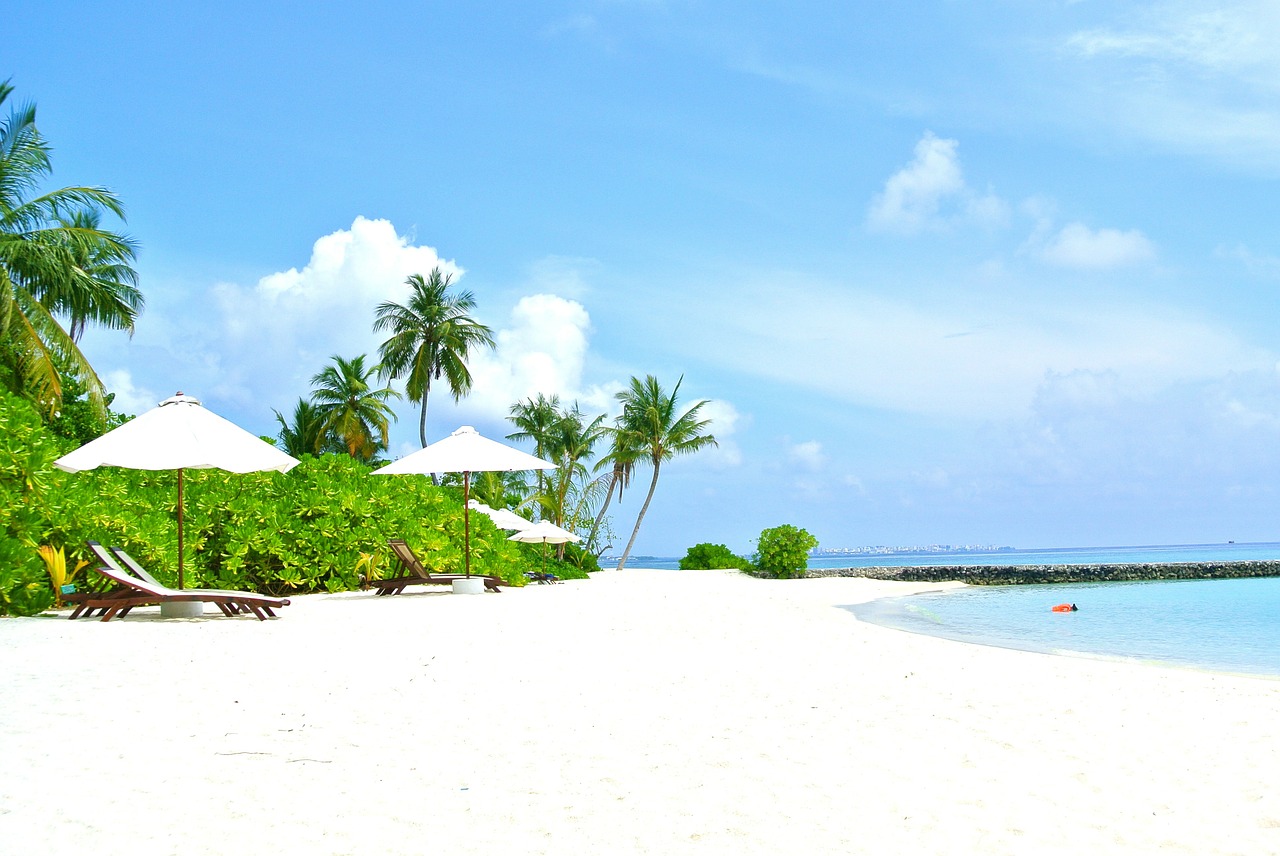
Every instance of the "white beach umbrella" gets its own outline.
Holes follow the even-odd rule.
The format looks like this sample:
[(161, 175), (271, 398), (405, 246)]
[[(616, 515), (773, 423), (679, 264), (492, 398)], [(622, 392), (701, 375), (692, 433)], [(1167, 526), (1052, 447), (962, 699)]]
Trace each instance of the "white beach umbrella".
[(374, 471), (371, 475), (462, 473), (464, 477), (464, 527), (466, 576), (470, 576), (469, 522), (470, 500), (469, 495), (470, 473), (475, 472), (507, 472), (556, 469), (556, 465), (482, 436), (472, 426), (462, 426), (447, 437)]
[(542, 520), (526, 529), (517, 532), (506, 540), (527, 543), (543, 543), (543, 569), (544, 575), (546, 568), (546, 544), (560, 544), (572, 541), (577, 542), (581, 540), (579, 536), (546, 520)]
[(544, 519), (509, 537), (508, 540), (529, 543), (558, 544), (568, 542), (577, 542), (581, 540), (579, 536)]
[(178, 587), (183, 588), (183, 469), (219, 469), (235, 473), (266, 471), (286, 472), (300, 462), (229, 421), (204, 408), (198, 399), (179, 392), (150, 410), (53, 462), (60, 469), (72, 473), (107, 466), (146, 470), (178, 470)]
[(496, 509), (472, 499), (468, 505), (473, 509), (479, 511), (489, 517), (499, 529), (515, 531), (522, 531), (534, 525), (532, 521), (518, 515), (507, 509)]

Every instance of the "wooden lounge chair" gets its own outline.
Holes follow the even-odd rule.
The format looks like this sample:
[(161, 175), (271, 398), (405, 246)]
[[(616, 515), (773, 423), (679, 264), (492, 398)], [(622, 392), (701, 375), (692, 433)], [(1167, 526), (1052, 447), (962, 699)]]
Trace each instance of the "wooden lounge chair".
[[(131, 587), (123, 586), (111, 579), (101, 575), (95, 579), (87, 574), (78, 591), (62, 596), (63, 602), (75, 606), (69, 618), (73, 620), (83, 617), (92, 617), (95, 613), (104, 614), (113, 604), (122, 608), (159, 603), (155, 598), (144, 595)], [(123, 572), (113, 555), (98, 542), (90, 540), (85, 542), (101, 564), (116, 567)]]
[[(125, 552), (117, 548), (108, 551), (95, 542), (89, 542), (91, 548), (103, 561), (102, 566), (97, 568), (98, 573), (114, 583), (115, 587), (104, 592), (92, 594), (77, 606), (71, 617), (90, 616), (99, 610), (103, 621), (125, 616), (134, 606), (170, 602), (189, 602), (214, 603), (228, 618), (250, 611), (260, 620), (276, 616), (272, 608), (289, 605), (290, 601), (250, 592), (204, 589), (171, 589), (160, 584)], [(131, 568), (122, 567), (122, 562)]]
[[(376, 589), (375, 594), (380, 596), (401, 594), (409, 585), (451, 585), (453, 580), (466, 578), (464, 574), (434, 574), (427, 570), (404, 540), (400, 539), (389, 539), (388, 543), (406, 572), (403, 576), (382, 580), (370, 581), (369, 585)], [(498, 577), (472, 574), (472, 577), (483, 579), (486, 590), (499, 593), (502, 582)]]

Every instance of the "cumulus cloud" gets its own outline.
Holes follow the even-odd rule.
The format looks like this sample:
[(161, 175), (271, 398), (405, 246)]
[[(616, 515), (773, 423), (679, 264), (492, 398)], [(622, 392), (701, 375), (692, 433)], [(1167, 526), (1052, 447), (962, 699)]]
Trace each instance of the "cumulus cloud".
[(1070, 268), (1096, 270), (1107, 269), (1149, 261), (1155, 258), (1155, 247), (1139, 230), (1122, 231), (1108, 228), (1093, 230), (1076, 221), (1065, 226), (1040, 247), (1039, 254), (1042, 259), (1052, 264)]
[(566, 405), (576, 400), (585, 411), (607, 411), (613, 406), (612, 395), (621, 385), (611, 384), (583, 386), (583, 375), (591, 328), (589, 313), (580, 303), (553, 294), (537, 294), (522, 298), (513, 309), (507, 323), (495, 332), (496, 348), (493, 352), (484, 351), (473, 354), (469, 365), (473, 378), (473, 390), (465, 403), (465, 409), (494, 420), (504, 418), (513, 403), (541, 394), (558, 395)]
[[(309, 389), (309, 379), (335, 354), (348, 358), (367, 353), (373, 362), (380, 339), (371, 330), (377, 304), (386, 301), (402, 302), (409, 294), (406, 278), (412, 274), (428, 274), (435, 266), (457, 278), (464, 272), (454, 261), (442, 259), (433, 247), (414, 245), (407, 237), (399, 236), (390, 222), (357, 217), (349, 228), (318, 238), (305, 266), (263, 276), (253, 287), (221, 282), (211, 291), (220, 321), (222, 344), (213, 350), (219, 369), (218, 394), (231, 399), (279, 401), (278, 388), (282, 385), (302, 394)], [(287, 401), (274, 405), (281, 410)]]
[(912, 162), (889, 178), (882, 192), (872, 200), (867, 217), (868, 227), (880, 231), (909, 234), (963, 222), (991, 225), (1002, 223), (1007, 217), (1007, 205), (993, 194), (979, 195), (969, 188), (964, 178), (957, 153), (958, 141), (940, 138), (927, 131), (916, 145)]

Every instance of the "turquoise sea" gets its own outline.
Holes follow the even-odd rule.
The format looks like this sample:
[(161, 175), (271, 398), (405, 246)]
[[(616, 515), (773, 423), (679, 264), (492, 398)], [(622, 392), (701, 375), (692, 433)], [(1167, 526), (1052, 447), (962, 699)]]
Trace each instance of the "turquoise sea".
[[(1247, 579), (1093, 583), (1017, 586), (981, 586), (886, 599), (850, 608), (859, 619), (889, 627), (961, 641), (1040, 652), (1140, 660), (1164, 665), (1280, 678), (1280, 577)], [(1015, 565), (1280, 560), (1280, 542), (1092, 548), (1070, 548), (845, 556), (810, 560), (811, 568), (941, 565)], [(1064, 602), (1077, 604), (1077, 612), (1053, 613), (1050, 607)], [(676, 567), (676, 559), (665, 565), (651, 561), (628, 563), (638, 567)]]
[[(1280, 578), (1235, 579), (976, 587), (878, 601), (851, 608), (859, 619), (899, 629), (973, 643), (1044, 652), (1133, 659), (1166, 665), (1280, 678)], [(974, 557), (978, 561), (929, 562), (933, 564), (1087, 564), (1096, 563), (1263, 560), (1280, 558), (1280, 543), (1019, 551)], [(1053, 613), (1050, 607), (1063, 602), (1077, 604), (1077, 612)]]

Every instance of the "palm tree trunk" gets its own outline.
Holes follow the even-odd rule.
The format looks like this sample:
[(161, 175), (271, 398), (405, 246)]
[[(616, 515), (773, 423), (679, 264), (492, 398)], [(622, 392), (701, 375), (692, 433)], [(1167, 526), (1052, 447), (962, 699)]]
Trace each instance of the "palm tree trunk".
[(653, 475), (650, 487), (643, 505), (639, 513), (633, 532), (626, 548), (619, 561), (617, 569), (622, 571), (628, 558), (641, 525), (655, 491), (660, 469), (660, 461), (655, 461)]
[(419, 428), (421, 445), (424, 449), (427, 445), (425, 430), (427, 411), (427, 396), (423, 395), (420, 411), (420, 419)]
[(596, 537), (603, 518), (610, 504), (614, 490), (617, 484), (618, 478), (616, 470), (612, 475), (605, 502), (595, 518), (588, 538), (586, 544), (588, 549), (594, 549)]
[[(423, 394), (420, 412), (420, 422), (419, 427), (421, 444), (424, 449), (428, 445), (425, 432), (429, 391), (428, 388)], [(438, 487), (440, 483), (438, 475), (433, 473), (431, 476), (432, 484)]]

